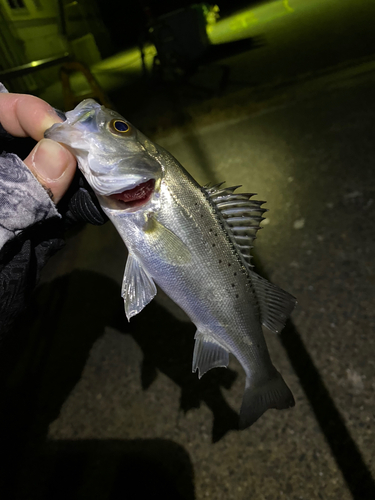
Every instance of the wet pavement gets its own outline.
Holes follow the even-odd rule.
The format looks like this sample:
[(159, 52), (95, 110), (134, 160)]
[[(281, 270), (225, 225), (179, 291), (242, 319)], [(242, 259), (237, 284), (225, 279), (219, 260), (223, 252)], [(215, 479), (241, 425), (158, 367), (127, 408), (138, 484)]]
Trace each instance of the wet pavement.
[(195, 327), (163, 293), (127, 324), (119, 291), (127, 252), (110, 223), (102, 227), (88, 226), (70, 237), (66, 248), (48, 263), (30, 309), (20, 321), (18, 337), (9, 344), (9, 354), (24, 346), (17, 362), (10, 365), (3, 401), (7, 409), (2, 418), (8, 460), (5, 469), (10, 485), (7, 498), (91, 498), (98, 499), (163, 497), (167, 499), (233, 499), (237, 500), (312, 499), (375, 499), (374, 469), (374, 300), (375, 296), (374, 241), (375, 190), (373, 125), (375, 113), (373, 94), (375, 75), (373, 64), (367, 57), (353, 64), (282, 84), (225, 90), (221, 95), (203, 96), (200, 90), (188, 86), (172, 91), (160, 89), (136, 109), (117, 93), (112, 94), (118, 109), (176, 156), (200, 183), (226, 181), (228, 185), (242, 184), (244, 192), (257, 192), (259, 199), (267, 200), (267, 218), (256, 241), (255, 256), (258, 272), (297, 297), (298, 306), (280, 337), (265, 331), (271, 357), (295, 395), (296, 406), (291, 410), (266, 412), (251, 428), (241, 432), (236, 430), (245, 379), (240, 365), (232, 358), (229, 369), (213, 369), (200, 380), (190, 371)]

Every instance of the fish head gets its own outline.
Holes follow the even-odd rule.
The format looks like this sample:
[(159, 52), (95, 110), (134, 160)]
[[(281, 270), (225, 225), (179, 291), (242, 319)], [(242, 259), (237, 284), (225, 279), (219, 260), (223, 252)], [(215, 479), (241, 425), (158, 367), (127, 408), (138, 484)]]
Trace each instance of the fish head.
[(105, 197), (104, 203), (111, 208), (126, 210), (133, 210), (148, 203), (158, 192), (163, 174), (163, 167), (158, 158), (158, 149), (138, 130), (118, 113), (102, 106), (92, 99), (85, 99), (74, 109), (66, 113), (66, 118), (64, 122), (55, 124), (45, 132), (45, 137), (63, 144), (77, 157), (79, 167), (96, 194)]

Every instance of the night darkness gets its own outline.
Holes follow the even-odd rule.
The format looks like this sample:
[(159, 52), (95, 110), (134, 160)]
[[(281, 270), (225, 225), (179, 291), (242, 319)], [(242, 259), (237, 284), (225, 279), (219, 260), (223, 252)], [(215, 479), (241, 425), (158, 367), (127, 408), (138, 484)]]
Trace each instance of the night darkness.
[[(113, 43), (118, 50), (131, 46), (138, 42), (144, 30), (146, 30), (147, 20), (146, 11), (151, 12), (154, 18), (181, 8), (185, 7), (198, 2), (193, 2), (186, 0), (164, 0), (160, 1), (156, 0), (125, 0), (127, 1), (116, 0), (112, 1), (109, 8), (107, 0), (98, 0), (98, 4), (102, 18), (109, 31)], [(257, 3), (243, 0), (224, 0), (219, 3), (221, 15), (225, 16), (236, 10), (249, 5)]]
[[(153, 142), (168, 150), (201, 185), (240, 186), (235, 193), (257, 193), (251, 200), (265, 201), (262, 227), (251, 251), (256, 272), (295, 297), (299, 302), (279, 335), (263, 329), (272, 362), (294, 394), (296, 407), (278, 411), (270, 407), (249, 429), (237, 430), (246, 377), (244, 367), (231, 355), (229, 368), (214, 368), (199, 379), (192, 369), (196, 327), (162, 290), (128, 323), (120, 290), (128, 252), (111, 222), (101, 226), (79, 223), (68, 229), (58, 226), (67, 243), (47, 264), (24, 312), (18, 316), (12, 334), (0, 341), (0, 450), (4, 463), (0, 469), (0, 500), (152, 500), (375, 500), (374, 399), (375, 361), (375, 167), (374, 121), (375, 117), (375, 2), (343, 0), (218, 1), (221, 17), (207, 26), (202, 11), (154, 24), (148, 38), (147, 6), (154, 19), (193, 3), (182, 0), (97, 1), (113, 44), (95, 38), (104, 27), (92, 17), (86, 23), (98, 31), (77, 41), (98, 57), (87, 65), (104, 92), (96, 95), (80, 72), (72, 74), (74, 100), (80, 101), (88, 92), (108, 103)], [(194, 220), (194, 231), (179, 236), (177, 250), (198, 241), (212, 258), (198, 276), (195, 300), (201, 300), (201, 311), (238, 292), (235, 274), (226, 281), (222, 263), (213, 250), (218, 231), (200, 231), (200, 206), (193, 202), (185, 208), (182, 231)], [(53, 84), (39, 84), (37, 71), (14, 82), (35, 85), (29, 90), (59, 109), (71, 110), (64, 97), (57, 64)], [(78, 170), (74, 182), (58, 207), (68, 228), (73, 212), (91, 209), (83, 193), (89, 186)], [(115, 194), (125, 204), (132, 195), (139, 207), (157, 185), (144, 158), (152, 143), (142, 142), (142, 182)], [(55, 236), (53, 220), (48, 227), (38, 223), (29, 260), (16, 266), (21, 275), (25, 268), (36, 274), (37, 253), (50, 244), (42, 239), (45, 229)], [(171, 246), (170, 217), (160, 218), (155, 210), (144, 216), (152, 238), (161, 218), (168, 230), (161, 233)], [(29, 139), (6, 140), (4, 148), (24, 158), (35, 144)], [(218, 312), (212, 325), (239, 325), (234, 305), (226, 317)], [(7, 282), (7, 264), (13, 260), (8, 245), (0, 256), (0, 277)], [(202, 282), (208, 268), (223, 278), (214, 290)], [(274, 299), (262, 296), (255, 302), (255, 314), (266, 314)], [(236, 205), (238, 237), (254, 208), (241, 198), (250, 214), (246, 218)], [(171, 200), (181, 207), (186, 197), (174, 195), (178, 181), (167, 189)], [(138, 137), (131, 125), (122, 126), (124, 141)], [(46, 20), (31, 21), (45, 33)], [(82, 197), (69, 198), (79, 185)], [(253, 346), (251, 326), (245, 344)], [(182, 265), (180, 253), (170, 266)], [(258, 309), (258, 300), (268, 301), (266, 307)], [(126, 177), (128, 164), (123, 163), (121, 174)], [(0, 48), (7, 44), (0, 31)], [(22, 288), (21, 280), (12, 280), (16, 287)], [(22, 26), (21, 14), (14, 25)], [(210, 205), (215, 215), (220, 208)]]

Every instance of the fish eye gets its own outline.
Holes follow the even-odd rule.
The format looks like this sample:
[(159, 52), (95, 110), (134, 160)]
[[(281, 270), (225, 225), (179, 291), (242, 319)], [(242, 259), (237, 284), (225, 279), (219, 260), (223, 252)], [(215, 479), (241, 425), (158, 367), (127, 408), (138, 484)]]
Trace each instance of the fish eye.
[(130, 127), (129, 126), (125, 121), (117, 119), (114, 119), (110, 121), (109, 126), (110, 131), (115, 133), (124, 134), (130, 131)]

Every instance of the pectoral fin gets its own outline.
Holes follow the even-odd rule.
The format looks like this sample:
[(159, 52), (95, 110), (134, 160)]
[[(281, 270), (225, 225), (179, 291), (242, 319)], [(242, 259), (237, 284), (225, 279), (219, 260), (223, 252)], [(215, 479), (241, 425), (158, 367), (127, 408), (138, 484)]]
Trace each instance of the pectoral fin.
[(227, 367), (229, 363), (229, 352), (221, 346), (211, 335), (197, 331), (195, 335), (195, 344), (193, 357), (192, 370), (194, 372), (198, 371), (198, 377), (200, 378), (209, 370), (216, 367)]
[(121, 294), (124, 300), (125, 311), (128, 321), (133, 316), (139, 313), (153, 298), (156, 295), (157, 291), (156, 287), (152, 279), (141, 266), (138, 260), (133, 255), (129, 254), (126, 264), (123, 281)]
[(190, 251), (183, 241), (176, 235), (162, 224), (153, 216), (149, 216), (143, 229), (145, 236), (157, 255), (163, 260), (173, 265), (184, 265), (191, 261), (191, 255)]

